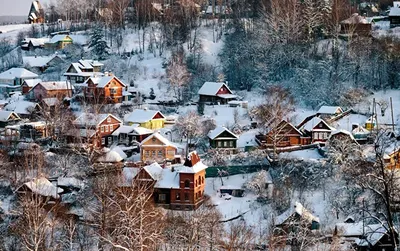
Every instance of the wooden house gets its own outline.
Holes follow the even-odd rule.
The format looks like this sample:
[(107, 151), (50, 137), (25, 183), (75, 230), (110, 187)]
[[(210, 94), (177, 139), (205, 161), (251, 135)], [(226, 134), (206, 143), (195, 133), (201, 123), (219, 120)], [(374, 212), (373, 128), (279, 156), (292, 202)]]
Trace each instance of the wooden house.
[(101, 70), (104, 65), (101, 63), (97, 61), (93, 60), (79, 60), (79, 61), (70, 65), (64, 74), (64, 76), (66, 76), (68, 81), (69, 81), (73, 84), (79, 84), (83, 83), (88, 79), (91, 77), (99, 76), (103, 76), (105, 74), (101, 73)]
[(44, 177), (39, 177), (41, 178), (36, 178), (30, 181), (25, 183), (16, 190), (17, 194), (20, 196), (32, 196), (32, 198), (41, 198), (41, 200), (37, 200), (37, 202), (47, 203), (51, 201), (54, 202), (59, 202), (60, 200), (60, 195), (58, 195), (64, 191), (60, 188), (59, 188), (52, 184), (49, 180)]
[(39, 1), (38, 0), (34, 0), (31, 5), (28, 16), (28, 21), (30, 24), (41, 23), (45, 23), (45, 16), (44, 11)]
[(177, 154), (177, 147), (164, 137), (157, 132), (148, 137), (142, 141), (140, 145), (140, 149), (141, 161), (145, 163), (157, 162), (159, 163), (170, 162), (174, 162)]
[(38, 83), (42, 82), (42, 80), (37, 78), (38, 79), (30, 79), (24, 80), (21, 87), (22, 87), (22, 93), (23, 95), (27, 95), (31, 89), (37, 85)]
[(312, 143), (320, 143), (325, 144), (325, 142), (327, 142), (332, 132), (336, 131), (336, 129), (329, 125), (325, 120), (318, 118), (316, 118), (317, 121), (311, 131), (312, 137)]
[(266, 135), (256, 135), (256, 142), (263, 147), (270, 148), (274, 146), (279, 147), (285, 147), (305, 145), (310, 144), (311, 138), (301, 131), (294, 126), (290, 123), (284, 120), (282, 120), (276, 127), (271, 129)]
[(23, 100), (17, 100), (19, 101), (12, 102), (8, 104), (4, 107), (4, 110), (8, 111), (12, 111), (16, 113), (22, 118), (30, 118), (35, 114), (37, 114), (40, 110), (41, 108), (39, 104), (34, 102), (31, 102)]
[[(365, 226), (360, 238), (355, 240), (355, 243), (359, 251), (380, 251), (395, 250), (395, 247), (393, 247), (391, 239), (391, 235), (388, 227), (386, 223), (378, 223), (376, 224), (369, 224)], [(399, 243), (398, 237), (398, 233), (395, 229), (395, 240), (397, 247)]]
[(56, 81), (52, 82), (41, 82), (36, 85), (29, 91), (33, 93), (33, 97), (35, 100), (42, 101), (43, 99), (50, 98), (56, 98), (60, 100), (62, 100), (67, 97), (69, 98), (72, 97), (73, 87), (68, 81)]
[(121, 103), (123, 100), (123, 93), (126, 87), (126, 86), (121, 80), (114, 76), (110, 74), (111, 75), (107, 75), (99, 77), (91, 77), (86, 81), (86, 85), (84, 88), (84, 92), (85, 98), (88, 102), (104, 104), (105, 103)]
[(385, 149), (384, 157), (383, 155), (384, 162), (388, 168), (392, 168), (390, 169), (396, 168), (400, 168), (400, 148), (399, 144), (394, 144)]
[(154, 187), (153, 197), (156, 204), (174, 210), (196, 210), (204, 201), (205, 177), (207, 166), (203, 164), (196, 152), (190, 152), (184, 164), (174, 165), (163, 169), (157, 162), (138, 170), (130, 168), (129, 175), (125, 167), (123, 173), (126, 178), (124, 184), (131, 185), (133, 179), (140, 181), (141, 180), (153, 182), (152, 183)]
[(237, 98), (225, 83), (219, 82), (221, 83), (213, 82), (205, 82), (198, 92), (199, 96), (199, 102), (206, 103), (213, 103), (226, 104), (230, 101), (238, 99)]
[(8, 125), (13, 124), (17, 121), (21, 120), (21, 118), (15, 112), (9, 111), (0, 110), (0, 127), (3, 128)]
[[(302, 204), (297, 201), (293, 206), (286, 211), (275, 219), (275, 225), (278, 229), (282, 229), (285, 234), (291, 231), (296, 231), (297, 226), (301, 228), (305, 227), (311, 230), (320, 229), (320, 222), (319, 218), (313, 215), (308, 209), (304, 208)], [(282, 234), (279, 230), (277, 234)]]
[(208, 136), (210, 145), (213, 148), (234, 149), (238, 148), (237, 147), (237, 144), (238, 136), (226, 128), (224, 127), (220, 127), (220, 126), (209, 132)]
[(31, 51), (44, 48), (46, 42), (50, 41), (50, 39), (48, 38), (26, 38), (22, 41), (21, 42), (21, 48), (22, 50)]
[(141, 142), (155, 132), (152, 131), (152, 130), (135, 125), (131, 126), (123, 125), (113, 132), (114, 142), (116, 142), (119, 144), (123, 144), (127, 146), (137, 145), (138, 147)]
[(328, 137), (328, 141), (331, 145), (332, 142), (345, 142), (348, 144), (352, 143), (357, 144), (358, 144), (352, 133), (346, 130), (340, 129), (341, 130), (336, 130), (332, 131), (329, 138)]
[(354, 13), (351, 17), (340, 22), (341, 32), (343, 34), (353, 35), (356, 34), (360, 36), (367, 36), (371, 34), (372, 28), (371, 21), (367, 20), (368, 19), (362, 16), (361, 16), (356, 13)]
[(12, 68), (4, 72), (0, 73), (0, 84), (8, 85), (12, 86), (16, 86), (20, 87), (25, 80), (38, 78), (38, 75), (34, 73), (23, 68)]
[(2, 139), (8, 143), (31, 142), (35, 140), (44, 138), (49, 136), (46, 122), (40, 121), (32, 122), (22, 123), (14, 125), (7, 125), (4, 130), (2, 135)]
[(324, 119), (329, 119), (339, 115), (343, 113), (344, 112), (342, 108), (338, 106), (321, 106), (321, 108), (317, 111), (317, 115), (320, 117)]
[(43, 72), (49, 67), (56, 66), (65, 62), (63, 58), (57, 55), (53, 55), (55, 56), (24, 56), (23, 59), (23, 63), (25, 67), (32, 70), (36, 72)]
[(73, 123), (75, 126), (75, 130), (71, 130), (70, 141), (75, 142), (79, 142), (79, 141), (93, 144), (98, 147), (110, 146), (114, 143), (112, 133), (116, 130), (122, 125), (122, 121), (118, 118), (111, 114), (94, 114), (82, 113)]
[(73, 39), (68, 35), (55, 35), (49, 41), (45, 43), (45, 48), (57, 50), (61, 50), (65, 48), (68, 45), (73, 43)]
[(166, 117), (159, 111), (143, 109), (135, 109), (132, 113), (128, 114), (124, 117), (124, 122), (130, 125), (138, 125), (145, 128), (153, 130), (164, 128)]

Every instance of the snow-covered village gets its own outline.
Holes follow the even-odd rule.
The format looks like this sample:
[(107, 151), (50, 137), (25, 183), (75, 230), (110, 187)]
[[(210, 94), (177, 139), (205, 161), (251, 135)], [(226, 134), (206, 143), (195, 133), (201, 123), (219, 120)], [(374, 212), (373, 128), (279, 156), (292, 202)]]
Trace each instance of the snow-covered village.
[(250, 250), (293, 251), (400, 251), (400, 2), (388, 0), (209, 0), (4, 0), (0, 9), (0, 250), (67, 251), (178, 251), (199, 250), (222, 251)]

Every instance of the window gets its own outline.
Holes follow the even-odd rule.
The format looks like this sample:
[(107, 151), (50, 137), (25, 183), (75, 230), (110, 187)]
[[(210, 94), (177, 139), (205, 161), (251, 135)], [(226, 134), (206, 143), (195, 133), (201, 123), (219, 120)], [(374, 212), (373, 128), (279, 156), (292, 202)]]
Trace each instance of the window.
[(103, 134), (104, 130), (104, 126), (101, 126), (101, 131)]
[(198, 184), (197, 179), (195, 182), (195, 185), (197, 188)]
[(149, 151), (147, 149), (145, 152), (145, 156), (148, 157), (149, 157)]
[(153, 144), (155, 141), (156, 143), (156, 138), (154, 136), (152, 139)]
[(218, 147), (222, 147), (222, 142), (220, 141), (218, 141), (217, 144)]
[(166, 195), (164, 194), (159, 194), (159, 196), (158, 197), (160, 202), (164, 202), (166, 199)]
[(112, 141), (113, 143), (112, 137), (108, 137), (108, 144), (112, 144)]
[(317, 126), (320, 128), (322, 128), (322, 123), (321, 123)]
[(190, 180), (185, 180), (185, 188), (189, 188), (190, 186)]
[(132, 136), (132, 140), (136, 140), (136, 136)]
[(233, 145), (233, 141), (229, 141), (229, 147), (231, 147), (232, 149)]
[(185, 195), (185, 201), (189, 201), (189, 193), (185, 193), (184, 197)]
[(204, 183), (204, 176), (201, 177), (202, 183), (203, 185)]
[(111, 118), (110, 115), (107, 119), (107, 122), (111, 122)]
[(156, 156), (155, 150), (152, 150), (152, 156)]
[(314, 133), (313, 136), (314, 139), (317, 139), (318, 137), (318, 133)]
[(105, 138), (102, 138), (101, 140), (101, 144), (104, 145), (105, 145)]
[(158, 151), (158, 156), (161, 157), (163, 156), (163, 151), (161, 150)]
[(227, 147), (228, 146), (228, 142), (226, 141), (224, 141), (224, 147)]
[(323, 134), (323, 138), (326, 139), (328, 138), (328, 133), (324, 132)]
[(197, 201), (198, 197), (198, 193), (195, 194), (195, 198)]
[(108, 125), (106, 125), (105, 128), (105, 132), (108, 132)]
[(180, 200), (180, 193), (176, 193), (176, 200)]
[(117, 88), (110, 88), (110, 94), (117, 94)]
[(114, 131), (113, 130), (113, 125), (110, 125), (110, 132)]

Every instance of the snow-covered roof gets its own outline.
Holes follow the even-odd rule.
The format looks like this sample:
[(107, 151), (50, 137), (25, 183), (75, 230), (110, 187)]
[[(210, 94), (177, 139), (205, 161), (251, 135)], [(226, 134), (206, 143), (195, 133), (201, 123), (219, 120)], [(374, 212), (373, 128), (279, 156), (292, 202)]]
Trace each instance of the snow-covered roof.
[(98, 72), (82, 72), (82, 69), (87, 70), (93, 70), (93, 67), (100, 67), (104, 65), (104, 64), (94, 60), (79, 60), (79, 61), (75, 63), (71, 63), (71, 64), (68, 69), (72, 66), (75, 69), (76, 73), (71, 72), (67, 72), (63, 74), (67, 76), (69, 75), (74, 76), (72, 75), (87, 76), (102, 76), (105, 74)]
[(121, 83), (125, 87), (126, 85), (120, 80), (115, 76), (95, 76), (97, 77), (92, 77), (88, 79), (86, 82), (86, 84), (89, 80), (90, 79), (97, 87), (102, 88), (107, 87), (105, 86), (111, 82), (114, 78)]
[(238, 136), (237, 136), (232, 132), (226, 128), (221, 126), (217, 126), (215, 129), (209, 132), (208, 136), (210, 139), (214, 139), (224, 132), (226, 131), (232, 135), (234, 136), (231, 138), (234, 138), (238, 139)]
[(340, 22), (343, 24), (369, 24), (372, 23), (365, 18), (366, 17), (361, 16), (357, 13), (353, 13), (351, 17)]
[(342, 108), (338, 106), (323, 106), (316, 112), (319, 114), (329, 114), (334, 115), (338, 113), (338, 112), (341, 113), (343, 112)]
[(15, 117), (18, 119), (20, 119), (18, 115), (14, 112), (10, 111), (5, 111), (1, 110), (0, 113), (0, 121), (3, 122), (7, 122), (9, 119), (11, 115), (17, 116)]
[(400, 8), (398, 7), (391, 7), (389, 12), (389, 16), (400, 16)]
[(294, 206), (290, 208), (282, 214), (275, 218), (275, 225), (279, 225), (283, 224), (286, 220), (294, 214), (296, 213), (297, 214), (304, 219), (311, 223), (312, 222), (319, 222), (319, 218), (313, 215), (305, 208), (304, 208), (302, 204), (298, 202), (295, 202)]
[(77, 35), (69, 35), (73, 41), (74, 43), (75, 44), (84, 45), (88, 44), (88, 37), (86, 35), (82, 35), (81, 34)]
[(356, 140), (355, 139), (352, 134), (352, 133), (349, 132), (349, 131), (342, 129), (338, 130), (331, 131), (333, 132), (331, 133), (329, 138), (330, 138), (335, 135), (339, 134), (343, 134), (348, 135), (352, 140)]
[(364, 232), (365, 233), (363, 238), (358, 239), (355, 241), (358, 246), (365, 246), (369, 247), (370, 245), (375, 246), (387, 233), (388, 235), (388, 228), (386, 225), (378, 224), (370, 224), (365, 227)]
[[(146, 138), (141, 142), (141, 146), (145, 143), (150, 140), (154, 137), (160, 141), (166, 146), (170, 146), (177, 149), (178, 148), (174, 145), (167, 139), (157, 132), (155, 133), (154, 133)], [(149, 146), (148, 144), (147, 146)]]
[(54, 97), (52, 98), (44, 98), (43, 97), (42, 102), (48, 106), (54, 106), (60, 103), (59, 99)]
[(46, 66), (47, 63), (52, 59), (53, 59), (53, 56), (25, 56), (21, 59), (23, 59), (23, 64), (28, 67), (42, 67)]
[(306, 130), (310, 132), (316, 125), (322, 121), (322, 119), (318, 117), (313, 117), (313, 118), (304, 124), (301, 128), (302, 129)]
[(355, 223), (337, 223), (335, 226), (338, 231), (338, 235), (340, 236), (349, 237), (353, 237), (362, 236), (363, 232), (363, 226), (364, 226), (363, 222), (357, 222)]
[(28, 87), (32, 88), (38, 84), (39, 83), (43, 81), (40, 79), (27, 79), (25, 80), (24, 81), (24, 85), (25, 83)]
[(154, 186), (156, 188), (179, 188), (179, 176), (178, 172), (173, 172), (172, 169), (167, 168), (163, 169), (158, 163), (154, 163), (152, 164), (144, 167), (145, 170), (156, 182)]
[(38, 76), (38, 75), (30, 71), (23, 68), (12, 68), (2, 73), (0, 73), (0, 79), (5, 80), (13, 80), (17, 78), (24, 79), (37, 78)]
[(104, 155), (100, 156), (97, 160), (99, 162), (106, 162), (111, 163), (120, 162), (127, 158), (127, 156), (119, 146), (114, 146), (113, 148), (109, 149), (104, 148), (105, 152)]
[(174, 166), (175, 170), (180, 173), (197, 173), (204, 170), (208, 168), (207, 166), (203, 164), (199, 156), (196, 151), (193, 151), (189, 153), (184, 164), (182, 165), (178, 165)]
[(23, 185), (30, 189), (33, 193), (43, 196), (50, 197), (57, 199), (60, 198), (59, 193), (63, 192), (63, 189), (59, 188), (58, 188), (54, 185), (47, 179), (43, 177), (27, 182)]
[(44, 44), (50, 41), (50, 39), (46, 37), (44, 38), (25, 38), (24, 41), (28, 43), (31, 42), (32, 45), (36, 47), (43, 46), (44, 46)]
[(132, 181), (136, 176), (139, 173), (140, 169), (141, 168), (131, 167), (124, 167), (122, 171), (122, 184), (119, 186), (124, 186), (124, 187), (133, 185), (132, 184)]
[(125, 134), (132, 134), (139, 135), (152, 134), (153, 132), (152, 130), (136, 125), (129, 126), (125, 125), (122, 125), (116, 130), (111, 134), (114, 136), (116, 136), (122, 133)]
[(41, 82), (32, 89), (34, 89), (39, 85), (40, 85), (45, 89), (49, 91), (52, 90), (70, 90), (75, 88), (67, 81), (50, 81), (48, 82)]
[(81, 189), (84, 187), (84, 182), (82, 180), (72, 177), (58, 177), (57, 181), (57, 185), (59, 186), (68, 187), (73, 187)]
[(52, 37), (48, 43), (54, 44), (55, 43), (65, 40), (65, 39), (69, 39), (69, 38), (73, 41), (71, 37), (68, 35), (56, 35)]
[(9, 111), (13, 111), (18, 114), (22, 114), (27, 115), (31, 114), (31, 113), (30, 109), (34, 109), (34, 108), (39, 105), (37, 103), (21, 100), (11, 103), (7, 104), (4, 108), (4, 110)]
[(212, 96), (217, 95), (217, 93), (221, 87), (225, 86), (229, 91), (231, 94), (232, 92), (226, 84), (222, 82), (205, 82), (198, 92), (199, 95), (207, 95)]
[(101, 123), (110, 116), (122, 123), (122, 121), (118, 118), (111, 114), (97, 114), (82, 113), (73, 123), (77, 125), (86, 126), (84, 125), (91, 126), (96, 126)]
[(124, 120), (125, 122), (136, 123), (144, 123), (149, 121), (152, 120), (157, 113), (160, 113), (163, 118), (165, 119), (165, 116), (159, 111), (151, 110), (135, 109), (132, 113), (125, 115)]
[(336, 129), (328, 124), (325, 120), (321, 119), (313, 128), (312, 131), (324, 131), (327, 129), (323, 129), (315, 128), (319, 123), (323, 123), (326, 127), (329, 127), (327, 128), (331, 131), (337, 130)]

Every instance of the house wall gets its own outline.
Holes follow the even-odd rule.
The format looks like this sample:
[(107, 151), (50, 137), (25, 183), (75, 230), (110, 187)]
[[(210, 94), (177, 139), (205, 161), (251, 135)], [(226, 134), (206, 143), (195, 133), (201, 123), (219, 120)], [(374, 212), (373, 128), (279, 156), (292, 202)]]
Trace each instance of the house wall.
[(225, 94), (232, 94), (226, 87), (224, 84), (218, 91), (216, 94), (216, 95)]
[(55, 97), (61, 100), (62, 99), (66, 97), (71, 97), (72, 95), (72, 90), (47, 90), (41, 85), (39, 84), (35, 86), (34, 90), (33, 88), (34, 98), (36, 98), (34, 99), (41, 100), (45, 98), (51, 98)]
[(141, 154), (141, 160), (146, 163), (149, 162), (155, 162), (153, 161), (160, 163), (165, 161), (166, 160), (172, 161), (175, 157), (176, 153), (176, 149), (170, 146), (167, 146), (159, 144), (161, 145), (154, 146), (142, 145), (140, 150)]
[[(189, 173), (180, 173), (179, 175), (180, 189), (171, 189), (171, 209), (191, 210), (195, 209), (202, 203), (204, 199), (205, 177), (205, 169), (200, 172), (195, 174)], [(187, 180), (190, 182), (189, 187), (185, 187), (185, 181)]]
[[(153, 119), (147, 122), (141, 123), (138, 124), (142, 127), (153, 130), (158, 129), (164, 128), (165, 120), (166, 119)], [(130, 123), (130, 125), (133, 125), (135, 123)]]

